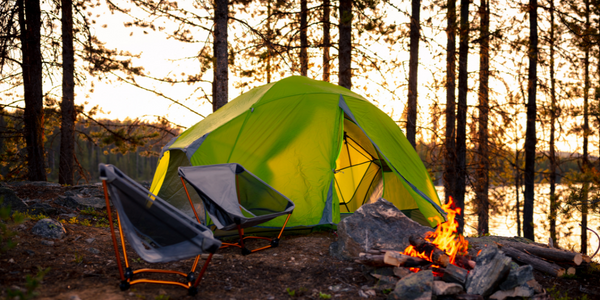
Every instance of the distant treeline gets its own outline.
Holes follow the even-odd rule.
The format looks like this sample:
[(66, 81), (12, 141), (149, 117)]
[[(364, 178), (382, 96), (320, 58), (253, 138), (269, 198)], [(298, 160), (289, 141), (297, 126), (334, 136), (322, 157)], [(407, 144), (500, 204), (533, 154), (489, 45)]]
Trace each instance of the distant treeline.
[[(115, 165), (129, 176), (140, 182), (151, 181), (156, 168), (161, 149), (168, 141), (180, 133), (181, 129), (173, 127), (167, 122), (161, 119), (154, 122), (127, 119), (119, 120), (95, 119), (84, 114), (76, 121), (75, 132), (75, 170), (74, 180), (75, 184), (93, 183), (99, 181), (98, 163), (107, 163)], [(10, 112), (0, 111), (0, 181), (7, 181), (27, 180), (26, 153), (23, 129), (23, 115), (21, 111)], [(44, 142), (48, 181), (58, 182), (58, 177), (60, 150), (60, 131), (59, 112), (50, 105), (46, 110), (46, 118), (44, 126)]]

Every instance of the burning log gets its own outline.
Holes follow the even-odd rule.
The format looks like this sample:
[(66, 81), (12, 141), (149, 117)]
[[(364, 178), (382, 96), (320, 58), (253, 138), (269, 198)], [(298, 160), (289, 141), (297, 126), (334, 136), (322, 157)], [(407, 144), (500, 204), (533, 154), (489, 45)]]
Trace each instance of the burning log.
[(389, 265), (397, 266), (412, 267), (419, 267), (431, 264), (430, 262), (424, 259), (403, 254), (397, 251), (386, 251), (384, 257), (384, 262)]
[(499, 245), (502, 247), (508, 246), (521, 251), (553, 261), (558, 262), (571, 262), (576, 265), (580, 265), (584, 259), (582, 253), (576, 253), (558, 249), (541, 247), (532, 244), (512, 242), (506, 241)]
[(549, 262), (543, 260), (533, 255), (528, 254), (522, 251), (506, 245), (501, 249), (504, 253), (519, 262), (531, 265), (535, 269), (547, 273), (556, 277), (562, 277), (565, 273), (565, 269), (556, 264)]
[(413, 235), (409, 237), (409, 242), (415, 249), (418, 252), (424, 253), (428, 257), (430, 257), (431, 261), (436, 264), (441, 266), (446, 267), (450, 264), (450, 257), (443, 251), (438, 248), (433, 244), (429, 242), (422, 237)]
[(451, 282), (458, 283), (464, 286), (467, 278), (468, 272), (466, 269), (456, 266), (452, 264), (450, 264), (445, 268), (444, 275), (442, 276), (442, 280), (446, 282)]
[(475, 266), (475, 262), (469, 259), (468, 257), (460, 255), (455, 256), (455, 260), (454, 264), (459, 267), (469, 270), (473, 269)]

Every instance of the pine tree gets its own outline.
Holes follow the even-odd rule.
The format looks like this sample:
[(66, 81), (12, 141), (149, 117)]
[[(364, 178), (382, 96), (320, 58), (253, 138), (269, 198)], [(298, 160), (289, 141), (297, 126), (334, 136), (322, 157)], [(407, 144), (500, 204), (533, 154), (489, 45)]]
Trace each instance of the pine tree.
[(417, 124), (417, 98), (418, 76), (418, 71), (419, 59), (418, 54), (419, 50), (420, 30), (420, 16), (421, 4), (420, 0), (412, 0), (411, 3), (412, 10), (411, 11), (410, 34), (410, 50), (409, 73), (409, 83), (407, 112), (406, 137), (411, 144), (416, 150), (416, 142), (415, 140)]

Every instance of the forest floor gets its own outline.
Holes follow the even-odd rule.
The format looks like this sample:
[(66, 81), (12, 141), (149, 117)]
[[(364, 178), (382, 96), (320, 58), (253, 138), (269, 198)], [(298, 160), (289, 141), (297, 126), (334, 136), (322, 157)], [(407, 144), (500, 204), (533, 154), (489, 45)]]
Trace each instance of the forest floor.
[[(21, 199), (31, 199), (48, 204), (56, 208), (57, 214), (48, 217), (64, 220), (67, 236), (62, 239), (49, 241), (32, 234), (31, 230), (39, 216), (34, 216), (20, 224), (9, 224), (9, 229), (17, 234), (11, 238), (16, 242), (16, 247), (0, 253), (0, 299), (8, 298), (8, 290), (26, 290), (27, 277), (32, 277), (44, 269), (48, 269), (36, 291), (39, 295), (37, 299), (170, 299), (191, 298), (183, 288), (176, 286), (157, 285), (144, 283), (135, 285), (125, 292), (119, 289), (119, 275), (110, 234), (104, 212), (75, 210), (58, 206), (54, 200), (73, 187), (23, 185), (11, 187)], [(212, 260), (199, 286), (199, 294), (194, 298), (201, 299), (363, 299), (358, 292), (362, 289), (369, 289), (377, 283), (364, 266), (353, 262), (339, 260), (329, 255), (329, 245), (337, 239), (334, 231), (323, 231), (300, 235), (284, 235), (278, 247), (265, 250), (243, 256), (238, 248), (221, 249)], [(600, 299), (600, 271), (568, 278), (553, 278), (537, 272), (534, 277), (556, 299)], [(149, 268), (168, 268), (188, 273), (194, 259), (164, 264), (149, 264), (142, 260), (132, 251), (127, 251), (132, 269)], [(383, 299), (388, 298), (384, 291), (378, 291), (372, 299)], [(249, 248), (258, 247), (264, 240), (249, 244)], [(161, 275), (153, 279), (169, 279), (171, 275)]]

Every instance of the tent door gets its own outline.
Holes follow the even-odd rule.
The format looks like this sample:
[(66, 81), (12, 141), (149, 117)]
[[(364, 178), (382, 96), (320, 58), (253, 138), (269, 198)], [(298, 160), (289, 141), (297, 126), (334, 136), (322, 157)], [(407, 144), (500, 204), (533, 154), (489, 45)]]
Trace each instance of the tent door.
[(380, 158), (380, 156), (371, 142), (361, 129), (354, 123), (345, 116), (343, 135), (341, 149), (336, 162), (335, 179), (335, 186), (338, 198), (340, 202), (340, 213), (351, 213), (373, 198), (377, 199), (382, 193), (383, 188), (382, 165), (384, 170), (388, 167)]

